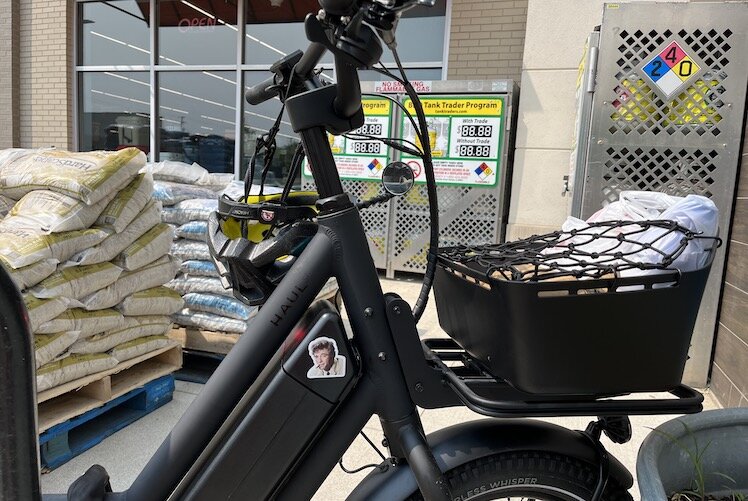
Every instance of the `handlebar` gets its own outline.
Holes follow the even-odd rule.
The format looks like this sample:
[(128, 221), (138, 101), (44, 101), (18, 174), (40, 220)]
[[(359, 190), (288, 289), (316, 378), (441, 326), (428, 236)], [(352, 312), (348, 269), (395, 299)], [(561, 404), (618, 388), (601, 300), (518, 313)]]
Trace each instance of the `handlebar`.
[(248, 103), (252, 105), (258, 105), (279, 95), (280, 87), (276, 83), (276, 76), (274, 75), (265, 80), (249, 88), (245, 94), (245, 98)]

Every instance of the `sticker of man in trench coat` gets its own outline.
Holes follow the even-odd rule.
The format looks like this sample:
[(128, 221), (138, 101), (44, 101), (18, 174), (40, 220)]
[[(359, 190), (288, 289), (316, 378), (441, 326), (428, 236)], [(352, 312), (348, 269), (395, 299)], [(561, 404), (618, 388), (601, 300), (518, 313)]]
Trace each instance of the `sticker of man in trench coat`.
[(346, 373), (346, 357), (339, 355), (336, 340), (326, 337), (319, 337), (310, 342), (308, 347), (308, 351), (314, 365), (307, 371), (307, 377), (311, 379), (333, 377), (344, 377)]

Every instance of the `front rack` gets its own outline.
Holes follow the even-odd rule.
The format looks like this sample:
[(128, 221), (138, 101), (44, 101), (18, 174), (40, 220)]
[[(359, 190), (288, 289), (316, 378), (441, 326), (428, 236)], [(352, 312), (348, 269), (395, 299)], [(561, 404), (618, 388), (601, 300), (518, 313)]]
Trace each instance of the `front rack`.
[(427, 339), (423, 341), (427, 362), (442, 375), (442, 383), (451, 388), (462, 403), (475, 412), (492, 417), (612, 416), (629, 415), (679, 414), (697, 413), (702, 410), (703, 394), (685, 385), (680, 385), (667, 392), (674, 398), (637, 398), (631, 395), (603, 398), (529, 394), (516, 389), (504, 381), (492, 376), (477, 362), (451, 339)]

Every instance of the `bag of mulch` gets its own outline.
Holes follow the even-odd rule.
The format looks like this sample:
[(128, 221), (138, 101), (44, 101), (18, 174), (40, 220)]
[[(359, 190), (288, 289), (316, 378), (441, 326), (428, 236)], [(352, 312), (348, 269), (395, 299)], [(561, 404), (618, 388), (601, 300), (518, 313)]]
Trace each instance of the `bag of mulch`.
[(34, 343), (36, 366), (37, 370), (43, 365), (49, 363), (73, 344), (78, 338), (78, 332), (61, 332), (49, 334), (40, 334), (34, 335)]
[(133, 294), (125, 298), (121, 303), (116, 306), (116, 309), (124, 315), (128, 316), (149, 315), (170, 315), (182, 309), (184, 305), (184, 301), (181, 295), (172, 289), (162, 286), (144, 290)]
[(202, 242), (206, 242), (207, 232), (207, 221), (193, 221), (178, 227), (175, 233), (176, 237)]
[(55, 191), (78, 199), (90, 205), (95, 204), (130, 181), (145, 164), (146, 154), (135, 148), (131, 147), (114, 152), (97, 151), (93, 152), (70, 152), (58, 150), (35, 151), (17, 156), (0, 165), (0, 193), (14, 199), (19, 199), (30, 191), (44, 189)]
[(183, 295), (194, 292), (199, 293), (208, 293), (217, 294), (230, 297), (233, 297), (233, 290), (224, 288), (220, 279), (209, 277), (189, 277), (179, 276), (164, 285)]
[(202, 293), (189, 293), (183, 296), (185, 307), (193, 311), (199, 311), (246, 321), (250, 319), (257, 311), (257, 307), (251, 307), (232, 297)]
[(215, 196), (215, 191), (209, 188), (186, 184), (155, 181), (152, 195), (155, 200), (161, 201), (164, 206), (171, 206), (186, 200), (195, 199), (211, 198)]
[(175, 346), (179, 344), (165, 336), (148, 336), (140, 338), (120, 344), (115, 347), (108, 353), (120, 362), (126, 361), (162, 348), (168, 346)]
[(186, 308), (173, 316), (174, 322), (180, 325), (218, 332), (238, 333), (240, 334), (245, 332), (247, 328), (247, 322), (241, 320), (233, 319), (203, 312), (196, 312)]
[(76, 331), (79, 333), (78, 338), (83, 339), (91, 336), (97, 334), (120, 327), (124, 322), (124, 317), (119, 311), (112, 309), (106, 309), (95, 311), (89, 311), (79, 308), (72, 308), (62, 313), (58, 316), (40, 325), (34, 333), (41, 334), (46, 334), (64, 331)]
[(163, 222), (172, 224), (181, 225), (185, 224), (191, 221), (207, 221), (211, 213), (218, 211), (218, 201), (216, 197), (211, 199), (206, 199), (186, 200), (173, 207), (164, 207), (162, 214), (162, 218)]
[(37, 284), (54, 273), (57, 269), (58, 261), (54, 259), (46, 259), (22, 268), (14, 269), (10, 266), (2, 255), (0, 255), (0, 263), (8, 272), (11, 278), (20, 290), (24, 290)]
[(80, 306), (79, 302), (65, 298), (41, 299), (37, 298), (31, 294), (25, 293), (23, 298), (29, 317), (30, 327), (32, 332), (36, 332), (39, 326), (53, 319), (61, 314), (71, 306)]
[(31, 265), (43, 260), (52, 259), (63, 262), (84, 249), (95, 246), (104, 240), (109, 235), (106, 231), (94, 228), (53, 234), (44, 234), (38, 231), (24, 227), (15, 223), (13, 217), (0, 221), (0, 254), (4, 256), (6, 264), (15, 269)]
[(84, 250), (74, 255), (66, 262), (60, 266), (64, 268), (72, 266), (95, 264), (112, 260), (140, 237), (160, 222), (160, 217), (161, 205), (157, 202), (150, 202), (126, 228), (120, 233), (109, 234), (109, 236), (98, 245)]
[(7, 197), (0, 195), (0, 218), (5, 217), (10, 211), (14, 207), (15, 201)]
[(24, 195), (15, 205), (8, 215), (14, 219), (14, 223), (46, 233), (58, 233), (66, 231), (80, 230), (88, 228), (94, 223), (107, 205), (117, 193), (113, 191), (96, 204), (88, 205), (82, 201), (70, 196), (48, 190), (35, 190)]
[(150, 174), (140, 174), (114, 197), (106, 206), (96, 221), (97, 226), (113, 230), (116, 233), (120, 233), (132, 222), (151, 200), (153, 189), (153, 180)]
[(161, 162), (147, 164), (144, 170), (152, 174), (154, 180), (188, 184), (205, 184), (201, 181), (207, 180), (208, 171), (197, 163), (189, 164), (183, 162), (166, 160)]
[(171, 255), (172, 255), (182, 260), (201, 260), (205, 261), (211, 259), (209, 248), (207, 243), (180, 239), (181, 240), (174, 241), (171, 247)]
[(142, 337), (154, 335), (165, 335), (171, 328), (171, 321), (170, 317), (162, 316), (143, 316), (141, 317), (125, 317), (123, 325), (121, 327), (77, 341), (69, 348), (69, 353), (102, 353), (111, 349), (120, 344)]
[(81, 302), (87, 310), (96, 310), (114, 307), (131, 294), (165, 284), (175, 276), (179, 268), (180, 261), (170, 256), (165, 256), (137, 270), (123, 272), (117, 281), (107, 287), (92, 294), (82, 299)]
[(140, 268), (160, 258), (168, 253), (171, 247), (174, 236), (174, 232), (169, 225), (162, 223), (155, 226), (149, 230), (124, 250), (114, 259), (114, 263), (129, 271)]
[(62, 297), (79, 299), (114, 283), (119, 278), (123, 269), (111, 263), (106, 262), (93, 265), (66, 268), (58, 271), (32, 288), (30, 292), (38, 298), (47, 298)]
[(183, 261), (180, 267), (180, 271), (187, 276), (202, 276), (219, 278), (219, 275), (214, 263), (212, 261), (204, 260), (186, 260), (188, 261)]
[(36, 374), (37, 392), (41, 392), (68, 382), (99, 372), (105, 371), (116, 366), (118, 362), (114, 357), (104, 353), (96, 353), (94, 354), (72, 354), (63, 358), (44, 365), (38, 369)]

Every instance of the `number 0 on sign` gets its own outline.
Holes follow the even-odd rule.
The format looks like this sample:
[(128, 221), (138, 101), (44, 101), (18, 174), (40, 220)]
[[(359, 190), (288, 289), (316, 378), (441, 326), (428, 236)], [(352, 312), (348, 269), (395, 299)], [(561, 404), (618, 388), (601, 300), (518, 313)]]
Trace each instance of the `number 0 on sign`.
[(678, 42), (673, 41), (664, 48), (664, 49), (650, 57), (643, 68), (644, 72), (654, 84), (664, 95), (668, 99), (695, 75), (701, 68), (685, 50), (681, 46)]

